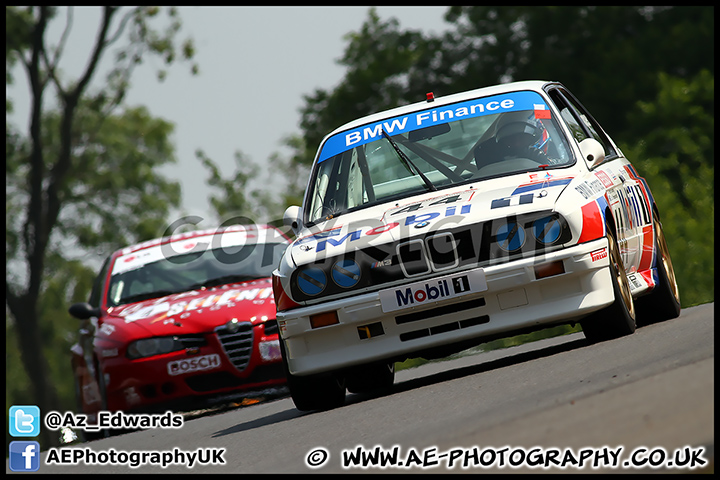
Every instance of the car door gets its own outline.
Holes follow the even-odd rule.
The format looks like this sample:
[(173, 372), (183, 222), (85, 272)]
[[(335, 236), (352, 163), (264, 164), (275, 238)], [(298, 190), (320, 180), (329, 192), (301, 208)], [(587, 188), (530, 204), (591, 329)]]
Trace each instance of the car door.
[(608, 202), (616, 227), (620, 252), (628, 275), (638, 271), (643, 251), (643, 226), (650, 224), (650, 211), (648, 197), (637, 175), (627, 160), (590, 114), (568, 90), (558, 86), (547, 92), (560, 111), (563, 120), (578, 143), (587, 138), (593, 138), (603, 145), (605, 152), (605, 160), (600, 164), (593, 167), (589, 165), (591, 181), (599, 181), (606, 192), (605, 196)]

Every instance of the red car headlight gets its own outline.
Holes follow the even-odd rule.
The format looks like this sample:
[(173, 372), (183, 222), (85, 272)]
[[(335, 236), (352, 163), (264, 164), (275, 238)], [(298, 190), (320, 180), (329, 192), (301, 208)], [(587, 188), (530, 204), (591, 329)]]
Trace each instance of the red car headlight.
[(173, 352), (173, 351), (184, 350), (185, 346), (174, 337), (151, 337), (153, 338), (140, 339), (129, 344), (126, 355), (131, 359), (143, 358), (156, 355)]

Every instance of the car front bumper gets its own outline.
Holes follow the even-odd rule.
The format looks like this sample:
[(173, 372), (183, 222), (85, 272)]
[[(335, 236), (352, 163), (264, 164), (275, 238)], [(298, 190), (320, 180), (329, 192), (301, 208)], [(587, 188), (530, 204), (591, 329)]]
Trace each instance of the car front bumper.
[(213, 398), (225, 398), (230, 394), (257, 390), (285, 384), (285, 378), (277, 340), (268, 338), (251, 344), (252, 352), (245, 368), (239, 370), (233, 365), (215, 336), (210, 334), (208, 345), (189, 355), (184, 351), (130, 361), (123, 357), (110, 358), (103, 361), (108, 409), (141, 412), (192, 408), (214, 403)]
[[(376, 291), (277, 313), (277, 318), (286, 353), (288, 368), (291, 374), (300, 376), (340, 370), (379, 361), (413, 358), (413, 353), (475, 339), (481, 344), (483, 338), (564, 323), (571, 323), (612, 303), (614, 296), (607, 254), (607, 240), (603, 238), (554, 252), (482, 268), (488, 289), (460, 297), (428, 302), (385, 313), (381, 304), (381, 292)], [(311, 327), (309, 317), (331, 311), (336, 311), (339, 323), (316, 328)], [(538, 279), (537, 268), (547, 265), (557, 265), (562, 262), (563, 273)]]

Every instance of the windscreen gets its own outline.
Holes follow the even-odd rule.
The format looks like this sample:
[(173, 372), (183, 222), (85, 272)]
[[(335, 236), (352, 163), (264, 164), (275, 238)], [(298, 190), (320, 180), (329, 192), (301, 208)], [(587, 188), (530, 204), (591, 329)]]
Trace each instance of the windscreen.
[(107, 301), (108, 306), (116, 306), (192, 290), (270, 277), (277, 266), (287, 245), (283, 243), (234, 242), (221, 244), (212, 242), (212, 237), (195, 239), (157, 246), (118, 257), (115, 261), (111, 277)]
[(338, 133), (325, 141), (314, 167), (308, 196), (305, 200), (307, 223), (312, 224), (344, 213), (406, 196), (456, 185), (530, 171), (564, 167), (575, 163), (567, 141), (543, 98), (535, 92), (520, 91), (446, 105), (384, 120)]

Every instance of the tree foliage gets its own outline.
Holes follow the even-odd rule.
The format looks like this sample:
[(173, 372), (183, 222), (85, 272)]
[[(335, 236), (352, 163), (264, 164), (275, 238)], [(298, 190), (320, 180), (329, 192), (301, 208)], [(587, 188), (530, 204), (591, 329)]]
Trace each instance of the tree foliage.
[[(180, 22), (174, 9), (168, 9), (169, 25), (161, 32), (151, 26), (161, 11), (156, 7), (102, 7), (98, 31), (84, 70), (77, 78), (70, 78), (58, 68), (73, 21), (73, 7), (66, 8), (65, 29), (57, 45), (48, 44), (47, 29), (58, 17), (59, 7), (6, 7), (6, 83), (15, 82), (15, 66), (21, 66), (30, 91), (28, 131), (23, 131), (6, 121), (6, 304), (11, 322), (6, 324), (7, 344), (15, 338), (28, 386), (24, 401), (38, 405), (42, 412), (72, 406), (60, 401), (58, 390), (73, 384), (62, 374), (63, 382), (56, 382), (59, 366), (68, 361), (54, 356), (50, 362), (45, 354), (54, 349), (61, 318), (67, 318), (67, 300), (86, 288), (73, 289), (89, 277), (88, 267), (73, 260), (73, 251), (112, 247), (155, 236), (161, 228), (170, 207), (179, 204), (179, 186), (159, 176), (153, 169), (174, 160), (173, 146), (167, 141), (173, 127), (168, 123), (150, 118), (145, 109), (123, 109), (122, 104), (133, 71), (147, 55), (159, 55), (168, 66), (179, 57), (191, 61), (194, 52), (191, 40), (176, 45)], [(101, 61), (116, 44), (115, 56), (104, 84), (96, 89), (90, 89)], [(41, 428), (41, 440), (46, 444), (58, 443)], [(54, 95), (58, 106), (49, 108), (47, 95)], [(6, 370), (17, 374), (17, 366), (8, 362)], [(7, 113), (13, 106), (11, 99), (5, 101)], [(160, 79), (164, 78), (164, 67), (157, 72)]]
[[(238, 150), (235, 155), (235, 161), (237, 168), (232, 177), (224, 179), (217, 165), (200, 150), (196, 152), (196, 156), (210, 173), (207, 184), (218, 191), (210, 196), (210, 203), (221, 223), (228, 222), (246, 223), (253, 222), (257, 215), (258, 204), (252, 201), (252, 197), (249, 193), (248, 181), (258, 175), (259, 168), (254, 165)], [(224, 223), (228, 225), (232, 223)]]
[(296, 163), (311, 164), (318, 145), (324, 136), (344, 123), (370, 113), (390, 108), (408, 102), (411, 94), (430, 85), (429, 79), (424, 79), (418, 84), (425, 72), (431, 71), (434, 60), (440, 53), (438, 40), (433, 39), (419, 31), (401, 31), (397, 20), (392, 18), (384, 23), (378, 16), (373, 8), (359, 32), (350, 32), (345, 37), (348, 45), (339, 63), (347, 68), (345, 76), (339, 85), (332, 91), (318, 89), (311, 95), (305, 97), (305, 105), (302, 109), (301, 127), (304, 141), (302, 145), (308, 147), (293, 159)]
[(696, 305), (714, 299), (714, 77), (709, 71), (703, 71), (688, 81), (659, 72), (656, 82), (658, 89), (657, 97), (651, 101), (637, 103), (628, 116), (631, 132), (636, 130), (639, 140), (620, 147), (650, 184), (661, 213), (661, 220), (665, 231), (677, 277), (683, 305)]
[(689, 79), (704, 69), (714, 72), (714, 18), (711, 7), (587, 7), (583, 6), (512, 7), (458, 6), (449, 8), (445, 18), (453, 27), (437, 37), (411, 30), (401, 31), (395, 18), (383, 22), (372, 9), (359, 32), (348, 34), (345, 38), (349, 43), (339, 63), (347, 67), (346, 75), (337, 86), (329, 90), (318, 89), (311, 95), (305, 97), (301, 125), (309, 151), (295, 157), (294, 161), (311, 163), (316, 149), (324, 135), (349, 120), (387, 108), (422, 101), (428, 91), (444, 95), (504, 82), (533, 79), (559, 80), (572, 90), (581, 91), (584, 104), (603, 125), (611, 125), (611, 134), (619, 141), (625, 141), (626, 118), (624, 114), (638, 101), (651, 101), (656, 95), (656, 74), (661, 71), (678, 78)]
[(651, 101), (655, 96), (657, 71), (681, 78), (690, 78), (703, 69), (714, 69), (713, 45), (714, 19), (711, 7), (638, 7), (616, 6), (476, 7), (451, 7), (445, 18), (458, 26), (448, 34), (450, 47), (446, 50), (442, 68), (453, 73), (448, 81), (454, 92), (507, 81), (535, 79), (559, 80), (571, 90), (582, 91), (583, 102), (602, 125), (612, 125), (616, 137), (622, 142), (626, 119), (617, 112), (627, 112), (637, 100)]
[[(236, 169), (230, 177), (224, 178), (216, 163), (201, 150), (197, 150), (196, 157), (210, 174), (205, 183), (212, 188), (209, 200), (215, 216), (214, 225), (225, 226), (236, 224), (270, 224), (283, 229), (282, 214), (287, 204), (294, 204), (302, 201), (302, 192), (287, 184), (287, 179), (297, 179), (304, 166), (297, 164), (286, 164), (279, 158), (279, 154), (273, 154), (267, 161), (268, 168), (263, 171), (239, 150), (235, 152), (235, 161)], [(286, 183), (285, 187), (270, 188), (269, 185), (279, 185), (283, 179)]]

